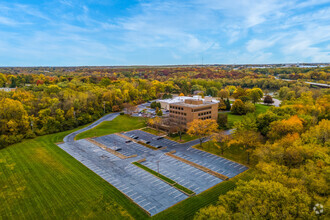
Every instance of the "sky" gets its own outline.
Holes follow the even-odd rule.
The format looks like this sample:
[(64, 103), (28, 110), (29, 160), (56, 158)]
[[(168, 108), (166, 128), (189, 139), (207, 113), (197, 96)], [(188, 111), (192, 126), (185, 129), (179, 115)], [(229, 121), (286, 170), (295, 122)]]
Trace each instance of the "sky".
[(275, 63), (330, 62), (330, 0), (165, 0), (50, 0), (0, 0), (0, 66), (80, 66), (143, 65), (208, 64), (254, 64)]

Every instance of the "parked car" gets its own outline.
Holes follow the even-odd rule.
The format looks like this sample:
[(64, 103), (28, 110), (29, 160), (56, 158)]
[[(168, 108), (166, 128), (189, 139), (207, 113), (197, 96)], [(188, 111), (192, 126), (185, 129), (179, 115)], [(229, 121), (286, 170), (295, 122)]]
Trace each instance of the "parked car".
[(164, 137), (157, 137), (156, 140), (160, 140), (165, 138)]
[(125, 143), (129, 143), (133, 141), (130, 140), (126, 140)]

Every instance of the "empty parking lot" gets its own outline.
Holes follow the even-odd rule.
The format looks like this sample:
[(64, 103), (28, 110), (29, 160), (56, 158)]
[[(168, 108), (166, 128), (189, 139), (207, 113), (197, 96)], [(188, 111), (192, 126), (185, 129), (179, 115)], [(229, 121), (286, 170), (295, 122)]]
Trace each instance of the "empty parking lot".
[(165, 176), (198, 194), (206, 190), (223, 181), (219, 178), (190, 165), (174, 158), (164, 155), (175, 148), (176, 152), (175, 155), (220, 173), (229, 177), (232, 177), (246, 170), (245, 166), (205, 152), (192, 148), (199, 141), (194, 141), (182, 144), (154, 135), (140, 130), (133, 130), (122, 134), (128, 137), (132, 135), (138, 136), (137, 141), (145, 140), (150, 142), (149, 144), (153, 146), (167, 146), (167, 149), (159, 150), (153, 150), (137, 143), (133, 142), (128, 142), (128, 139), (114, 134), (93, 138), (96, 141), (113, 150), (117, 150), (122, 154), (126, 156), (138, 155), (136, 157), (125, 159), (121, 159), (96, 145), (86, 140), (82, 140), (71, 142), (67, 142), (58, 145), (90, 169), (119, 190), (151, 215), (154, 215), (189, 197), (184, 193), (144, 170), (132, 164), (132, 162), (147, 159), (141, 164)]

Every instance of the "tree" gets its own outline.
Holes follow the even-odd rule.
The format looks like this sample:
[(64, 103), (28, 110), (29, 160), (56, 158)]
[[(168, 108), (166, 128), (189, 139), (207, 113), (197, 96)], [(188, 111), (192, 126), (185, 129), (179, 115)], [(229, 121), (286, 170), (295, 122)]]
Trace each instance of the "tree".
[(252, 130), (242, 129), (236, 129), (233, 135), (233, 140), (229, 143), (232, 144), (237, 144), (242, 146), (244, 148), (247, 153), (247, 164), (251, 163), (250, 162), (250, 156), (255, 148), (261, 143), (262, 139), (262, 137), (259, 132), (257, 132)]
[(149, 126), (154, 127), (157, 129), (155, 130), (159, 130), (159, 127), (162, 122), (161, 118), (157, 117), (153, 118), (152, 118), (148, 120), (148, 122)]
[(219, 113), (218, 116), (217, 122), (219, 126), (219, 127), (224, 128), (226, 128), (228, 124), (228, 115), (225, 113)]
[(206, 94), (207, 95), (215, 97), (218, 93), (218, 89), (215, 87), (209, 87), (208, 89), (207, 87)]
[(236, 99), (240, 99), (240, 97), (245, 96), (246, 96), (246, 90), (240, 87), (237, 87), (232, 96)]
[(157, 110), (159, 111), (156, 111), (157, 116), (162, 116), (163, 114), (162, 110), (160, 109)]
[(307, 144), (312, 143), (319, 144), (323, 146), (330, 146), (330, 121), (328, 120), (322, 119), (324, 120), (320, 121), (318, 125), (311, 128), (305, 133), (302, 136), (302, 140)]
[(225, 102), (227, 112), (228, 111), (231, 109), (231, 106), (229, 98), (227, 98)]
[(132, 115), (132, 113), (136, 111), (137, 108), (138, 107), (129, 103), (125, 103), (123, 104), (124, 110), (124, 111), (127, 113), (125, 114)]
[(252, 180), (248, 182), (241, 181), (235, 190), (230, 191), (226, 194), (219, 197), (219, 201), (217, 206), (211, 206), (201, 209), (195, 218), (196, 219), (223, 219), (217, 217), (225, 217), (225, 219), (302, 219), (307, 219), (312, 216), (316, 217), (311, 213), (309, 208), (312, 201), (306, 192), (298, 188), (289, 188), (280, 183), (273, 181), (266, 181)]
[(231, 112), (234, 114), (241, 115), (246, 114), (246, 111), (244, 103), (239, 99), (236, 99), (232, 106), (231, 107)]
[(301, 119), (297, 116), (295, 115), (286, 120), (286, 119), (279, 121), (275, 121), (270, 124), (270, 130), (267, 136), (272, 140), (280, 139), (288, 134), (301, 133), (303, 130), (303, 123)]
[(171, 130), (172, 128), (173, 132), (177, 132), (178, 136), (179, 134), (180, 140), (181, 142), (182, 140), (182, 135), (183, 133), (186, 129), (184, 125), (185, 124), (179, 123), (181, 122), (170, 121), (170, 124), (169, 125)]
[(250, 90), (249, 89), (248, 94), (249, 98), (252, 100), (253, 104), (257, 103), (263, 96), (263, 93), (261, 89), (259, 88), (254, 88)]
[(202, 146), (202, 143), (204, 139), (212, 134), (217, 131), (218, 125), (216, 121), (212, 119), (200, 120), (201, 119), (196, 119), (194, 120), (188, 124), (188, 129), (187, 133), (191, 136), (196, 136), (199, 138), (200, 142), (200, 146)]
[(218, 97), (222, 98), (220, 99), (225, 99), (229, 98), (229, 91), (226, 89), (222, 89), (218, 92), (217, 96), (218, 94)]
[(233, 138), (223, 130), (220, 131), (213, 134), (211, 139), (214, 145), (220, 150), (222, 156), (224, 154), (225, 150), (227, 150), (230, 146), (229, 142)]
[(272, 96), (268, 95), (266, 95), (263, 102), (268, 105), (275, 103), (274, 102)]

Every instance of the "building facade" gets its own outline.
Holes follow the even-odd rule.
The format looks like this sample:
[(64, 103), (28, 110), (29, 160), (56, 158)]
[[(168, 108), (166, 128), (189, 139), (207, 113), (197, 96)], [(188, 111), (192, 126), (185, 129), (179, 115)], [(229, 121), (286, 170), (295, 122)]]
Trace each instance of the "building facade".
[(187, 128), (188, 124), (189, 123), (196, 119), (206, 120), (207, 119), (212, 119), (217, 120), (218, 116), (218, 102), (207, 101), (194, 99), (185, 99), (184, 102), (171, 103), (169, 106), (169, 112), (170, 110), (169, 117), (170, 121), (182, 125), (186, 128)]

